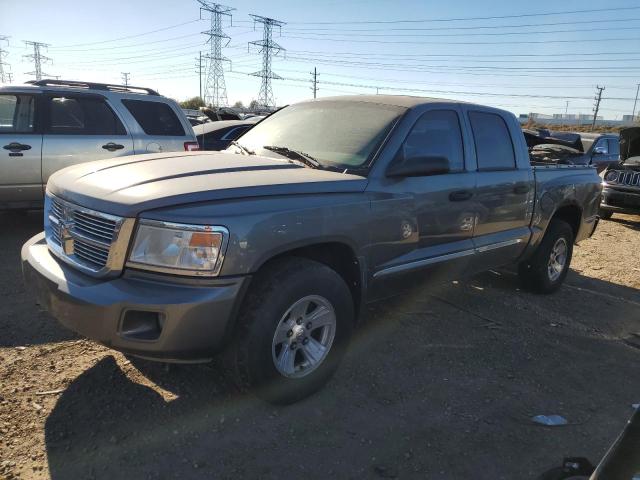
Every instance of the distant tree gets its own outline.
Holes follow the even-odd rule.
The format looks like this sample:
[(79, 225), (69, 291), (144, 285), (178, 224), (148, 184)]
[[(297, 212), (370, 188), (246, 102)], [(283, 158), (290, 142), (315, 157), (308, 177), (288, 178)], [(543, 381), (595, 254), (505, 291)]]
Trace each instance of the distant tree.
[(238, 101), (234, 103), (233, 107), (236, 108), (244, 108), (244, 105), (242, 101)]
[(201, 97), (197, 96), (181, 102), (180, 103), (181, 108), (190, 109), (197, 109), (206, 105), (204, 101)]
[(251, 110), (255, 110), (259, 108), (260, 106), (259, 102), (255, 99), (250, 102), (249, 107)]

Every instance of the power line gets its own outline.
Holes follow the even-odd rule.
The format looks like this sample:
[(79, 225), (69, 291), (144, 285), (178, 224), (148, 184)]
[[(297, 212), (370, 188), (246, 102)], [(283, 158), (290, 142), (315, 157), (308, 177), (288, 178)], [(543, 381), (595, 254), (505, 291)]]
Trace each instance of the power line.
[(272, 61), (272, 57), (277, 55), (285, 49), (272, 40), (274, 26), (280, 29), (286, 23), (267, 17), (250, 14), (255, 23), (259, 23), (263, 25), (263, 36), (262, 40), (251, 41), (248, 45), (249, 50), (253, 46), (258, 47), (258, 51), (263, 54), (262, 70), (250, 74), (262, 78), (261, 86), (258, 98), (260, 105), (264, 107), (275, 107), (275, 102), (271, 85), (271, 79), (282, 79), (279, 75), (274, 74), (271, 68)]
[[(376, 29), (356, 29), (334, 28), (327, 28), (317, 27), (313, 29), (316, 31), (339, 31), (362, 32), (370, 32), (381, 31), (385, 32), (394, 31), (431, 31), (454, 30), (474, 30), (487, 29), (510, 28), (521, 28), (545, 26), (575, 25), (582, 24), (593, 24), (616, 23), (621, 22), (628, 23), (634, 21), (640, 20), (640, 18), (624, 18), (622, 19), (608, 19), (586, 20), (578, 20), (559, 22), (550, 22), (540, 23), (489, 25), (459, 26), (433, 27), (422, 27), (418, 28), (402, 27), (384, 27)], [(308, 27), (302, 28), (290, 27), (288, 31), (308, 31)]]
[(3, 49), (2, 43), (5, 42), (8, 48), (9, 44), (9, 37), (1, 35), (0, 38), (0, 83), (11, 83), (12, 78), (11, 77), (11, 73), (8, 71), (10, 67), (8, 63), (3, 60), (8, 55), (8, 51)]
[(582, 13), (592, 13), (603, 12), (620, 11), (639, 10), (640, 6), (635, 6), (631, 7), (621, 7), (564, 11), (545, 12), (494, 16), (472, 17), (443, 18), (395, 20), (367, 21), (333, 21), (311, 22), (288, 22), (294, 25), (298, 24), (303, 25), (345, 24), (384, 24), (407, 23), (428, 23), (483, 20), (532, 17), (577, 14)]
[(605, 89), (605, 87), (603, 87), (597, 86), (596, 88), (598, 91), (597, 95), (595, 98), (594, 112), (592, 125), (591, 130), (594, 130), (595, 128), (598, 112), (600, 107), (600, 103), (602, 99), (602, 93)]
[(171, 29), (201, 21), (201, 19), (196, 19), (162, 28), (133, 35), (130, 35), (117, 38), (94, 42), (65, 45), (55, 47), (51, 47), (54, 49), (58, 49), (82, 46), (89, 46), (113, 42), (132, 38), (136, 38)]
[(43, 47), (46, 49), (49, 45), (45, 43), (33, 41), (25, 41), (26, 46), (32, 46), (34, 53), (29, 55), (25, 55), (22, 57), (32, 60), (34, 64), (34, 71), (25, 73), (28, 75), (35, 75), (36, 80), (41, 80), (43, 76), (52, 76), (42, 72), (42, 64), (53, 61), (49, 57), (45, 56), (41, 53), (41, 48)]
[[(464, 42), (458, 42), (418, 41), (389, 41), (379, 40), (347, 39), (330, 38), (326, 37), (321, 39), (312, 37), (294, 36), (289, 35), (285, 38), (307, 40), (339, 42), (348, 42), (386, 44), (416, 44), (421, 45), (425, 44), (438, 45), (504, 45), (506, 42), (480, 42), (476, 41)], [(615, 38), (574, 39), (567, 39), (563, 40), (559, 39), (549, 40), (509, 41), (508, 45), (521, 44), (537, 44), (560, 43), (576, 43), (593, 42), (616, 41), (639, 41), (640, 37), (628, 37), (626, 38), (619, 37)]]
[(230, 12), (236, 9), (216, 3), (213, 3), (206, 0), (198, 0), (201, 6), (200, 11), (205, 11), (210, 13), (210, 30), (202, 32), (210, 38), (206, 41), (210, 44), (210, 52), (204, 56), (208, 61), (208, 68), (207, 79), (205, 85), (205, 96), (204, 101), (216, 107), (227, 106), (227, 96), (223, 65), (224, 62), (229, 62), (230, 60), (222, 55), (223, 40), (227, 46), (231, 38), (222, 31), (222, 20), (225, 16), (231, 19), (232, 17)]

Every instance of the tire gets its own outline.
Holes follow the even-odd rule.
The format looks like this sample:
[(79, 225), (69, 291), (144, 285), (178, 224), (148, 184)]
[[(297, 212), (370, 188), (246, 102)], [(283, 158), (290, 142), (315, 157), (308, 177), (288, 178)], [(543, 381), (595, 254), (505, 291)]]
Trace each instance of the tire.
[(602, 220), (607, 220), (611, 219), (613, 215), (613, 211), (600, 209), (599, 211), (599, 215)]
[[(568, 272), (572, 256), (574, 235), (571, 226), (564, 221), (557, 219), (552, 219), (540, 244), (531, 258), (527, 261), (520, 264), (518, 271), (523, 287), (534, 292), (547, 294), (555, 292), (562, 284)], [(560, 253), (564, 250), (564, 254)]]
[[(259, 397), (276, 404), (289, 404), (309, 396), (325, 385), (337, 369), (351, 338), (355, 320), (353, 298), (347, 285), (340, 275), (325, 265), (305, 258), (291, 257), (275, 261), (258, 273), (251, 286), (239, 315), (233, 342), (225, 356), (228, 371), (233, 375), (232, 381), (242, 390), (252, 389)], [(317, 345), (324, 346), (324, 352)]]

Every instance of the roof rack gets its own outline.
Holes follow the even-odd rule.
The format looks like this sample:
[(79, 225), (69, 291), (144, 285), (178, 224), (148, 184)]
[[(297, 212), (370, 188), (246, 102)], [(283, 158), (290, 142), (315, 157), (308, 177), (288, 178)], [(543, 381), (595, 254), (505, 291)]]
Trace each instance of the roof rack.
[(142, 93), (159, 96), (158, 92), (152, 89), (143, 87), (138, 87), (126, 85), (118, 85), (101, 83), (74, 81), (51, 79), (44, 79), (40, 80), (32, 80), (25, 83), (38, 86), (59, 86), (76, 88), (100, 90), (105, 90), (117, 92)]

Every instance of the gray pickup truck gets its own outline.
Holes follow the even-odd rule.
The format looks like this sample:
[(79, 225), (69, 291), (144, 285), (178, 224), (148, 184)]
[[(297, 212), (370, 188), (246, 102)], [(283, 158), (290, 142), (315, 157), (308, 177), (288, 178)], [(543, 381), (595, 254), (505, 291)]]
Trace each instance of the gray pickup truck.
[(288, 106), (253, 127), (225, 152), (164, 153), (81, 164), (55, 173), (48, 181), (44, 219), (45, 231), (29, 240), (21, 251), (26, 282), (47, 309), (65, 326), (121, 352), (162, 361), (205, 361), (221, 350), (239, 385), (252, 388), (269, 401), (285, 403), (300, 399), (320, 388), (335, 371), (351, 337), (363, 304), (390, 295), (394, 288), (419, 280), (439, 281), (516, 263), (525, 286), (542, 293), (557, 290), (567, 274), (574, 243), (591, 236), (597, 224), (602, 183), (594, 168), (586, 166), (531, 166), (522, 130), (511, 113), (478, 105), (433, 99), (383, 95), (327, 98)]

